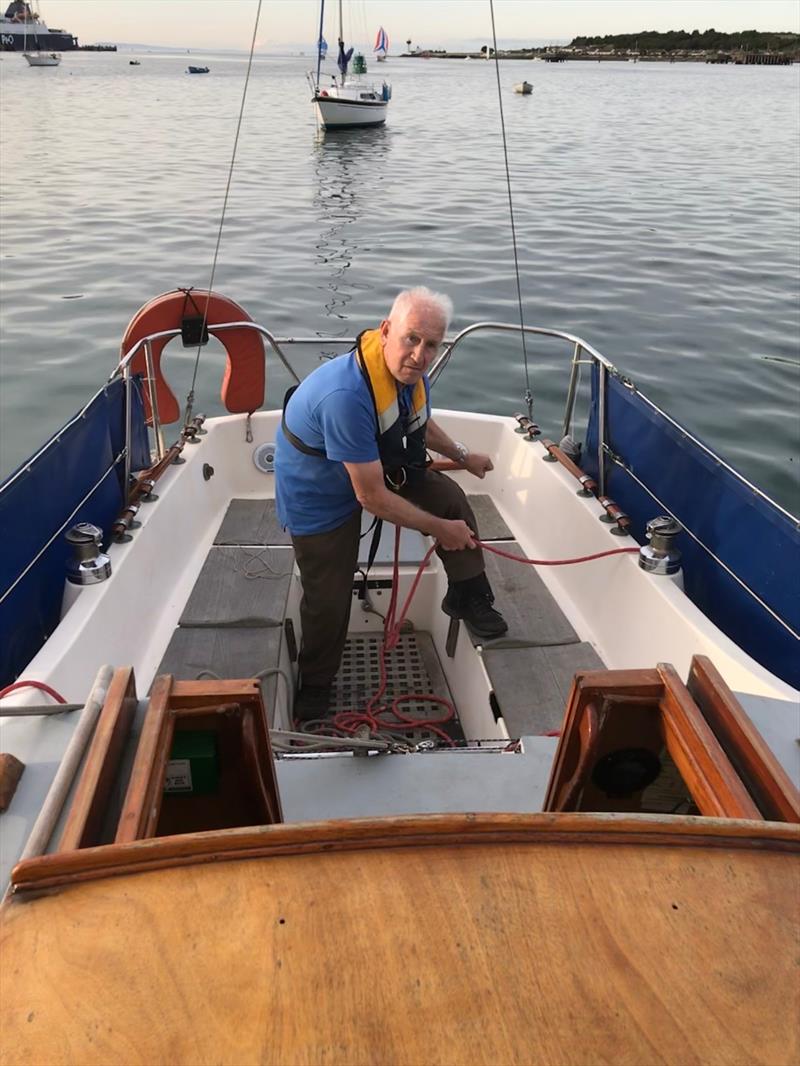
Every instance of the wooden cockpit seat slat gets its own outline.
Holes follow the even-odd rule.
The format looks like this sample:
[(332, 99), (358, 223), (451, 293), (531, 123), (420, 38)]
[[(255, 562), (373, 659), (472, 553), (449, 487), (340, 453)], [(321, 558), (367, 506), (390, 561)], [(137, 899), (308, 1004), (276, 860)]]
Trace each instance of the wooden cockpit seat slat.
[(218, 545), (277, 546), (291, 544), (290, 534), (278, 523), (275, 499), (246, 499), (234, 498), (230, 502), (214, 541)]
[(605, 667), (592, 644), (585, 642), (535, 647), (495, 647), (493, 643), (486, 644), (482, 651), (482, 660), (490, 679), (497, 703), (510, 735), (515, 738), (542, 734), (561, 728), (572, 682), (576, 671), (601, 670)]
[[(509, 630), (507, 635), (491, 642), (490, 647), (528, 647), (562, 645), (579, 642), (579, 637), (554, 598), (533, 566), (525, 566), (492, 553), (485, 553), (486, 572), (495, 595), (495, 606), (508, 622)], [(520, 556), (525, 554), (515, 541), (497, 543), (499, 547), (511, 554)], [(488, 644), (485, 639), (472, 636), (473, 644)]]
[(119, 821), (115, 842), (124, 843), (139, 839), (148, 835), (147, 828), (157, 814), (152, 808), (160, 806), (160, 789), (166, 769), (172, 732), (168, 727), (168, 704), (172, 683), (171, 675), (163, 675), (156, 678), (151, 688), (148, 708), (144, 720), (125, 799)]
[(134, 673), (132, 667), (122, 667), (115, 671), (111, 680), (57, 850), (64, 852), (100, 844), (104, 818), (136, 710), (137, 700)]
[(497, 541), (509, 541), (513, 540), (514, 535), (499, 511), (492, 497), (488, 494), (482, 493), (468, 493), (468, 500), (476, 519), (481, 540), (486, 542)]
[[(117, 831), (116, 844), (159, 836), (256, 824), (269, 825), (283, 820), (265, 710), (258, 680), (196, 681), (177, 681), (170, 675), (160, 675), (155, 679)], [(165, 794), (166, 771), (176, 733), (188, 729), (213, 736), (218, 776), (213, 795), (169, 796)]]
[[(180, 626), (278, 627), (283, 624), (294, 560), (293, 550), (285, 548), (263, 548), (256, 557), (240, 546), (215, 546), (211, 547), (180, 618)], [(256, 572), (265, 575), (262, 580), (253, 580), (251, 575)]]
[(660, 703), (666, 747), (684, 779), (701, 813), (707, 816), (758, 819), (762, 816), (685, 686), (671, 664), (660, 664), (658, 670), (664, 682), (664, 691)]
[(707, 656), (697, 655), (692, 658), (687, 687), (724, 750), (758, 806), (765, 819), (800, 823), (800, 793), (755, 727), (739, 702), (733, 695), (711, 660)]
[[(176, 680), (195, 680), (205, 671), (222, 679), (253, 677), (266, 670), (273, 670), (280, 666), (283, 629), (276, 627), (242, 627), (180, 626), (174, 631), (156, 674), (172, 674)], [(261, 681), (262, 692), (272, 725), (280, 679), (274, 673)]]

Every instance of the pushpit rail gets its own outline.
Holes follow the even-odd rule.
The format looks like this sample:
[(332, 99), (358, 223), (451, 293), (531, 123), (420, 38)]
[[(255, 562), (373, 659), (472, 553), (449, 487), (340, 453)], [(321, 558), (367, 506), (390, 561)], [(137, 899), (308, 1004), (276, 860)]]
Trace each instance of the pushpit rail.
[[(462, 341), (477, 332), (486, 331), (529, 334), (561, 340), (572, 347), (569, 379), (562, 422), (562, 435), (567, 435), (572, 428), (581, 366), (597, 364), (598, 369), (598, 439), (597, 444), (598, 496), (606, 495), (606, 465), (609, 461), (619, 465), (619, 459), (608, 446), (606, 440), (606, 382), (609, 375), (615, 377), (630, 389), (636, 390), (635, 384), (617, 369), (611, 361), (581, 337), (562, 330), (491, 321), (482, 321), (468, 326), (444, 343), (444, 349), (433, 363), (429, 374), (432, 386), (438, 380), (453, 353)], [(171, 339), (182, 334), (179, 328), (145, 336), (124, 355), (110, 377), (109, 382), (122, 375), (126, 382), (126, 485), (130, 480), (130, 390), (127, 386), (130, 378), (130, 365), (137, 352), (144, 346), (148, 379), (148, 386), (158, 458), (163, 458), (165, 451), (159, 416), (154, 376), (152, 370), (152, 342), (159, 339)], [(345, 351), (355, 346), (356, 337), (301, 336), (278, 337), (255, 321), (242, 321), (217, 324), (209, 327), (214, 333), (237, 329), (249, 329), (259, 333), (268, 343), (294, 381), (301, 381), (284, 349), (293, 346), (337, 347)], [(640, 391), (639, 397), (663, 419), (677, 428), (698, 448), (711, 457), (751, 491), (796, 522), (797, 518), (756, 486)]]
[[(616, 369), (608, 359), (579, 337), (563, 331), (538, 327), (521, 327), (517, 324), (494, 322), (478, 322), (466, 327), (450, 340), (445, 341), (444, 350), (434, 363), (429, 374), (433, 385), (443, 371), (455, 348), (468, 336), (479, 331), (523, 332), (563, 340), (573, 346), (570, 377), (563, 421), (563, 435), (571, 428), (581, 365), (597, 362), (603, 375), (602, 386), (606, 371), (617, 373)], [(166, 451), (159, 415), (152, 356), (152, 342), (164, 339), (170, 340), (181, 335), (181, 329), (177, 328), (155, 333), (140, 339), (120, 360), (109, 381), (121, 375), (126, 382), (126, 396), (129, 396), (130, 365), (138, 352), (144, 349), (147, 372), (147, 384), (158, 460), (162, 459)], [(260, 324), (249, 321), (215, 324), (208, 329), (214, 333), (237, 329), (250, 329), (260, 334), (279, 358), (284, 367), (297, 384), (300, 380), (283, 348), (293, 345), (337, 346), (345, 349), (355, 346), (356, 338), (315, 336), (278, 337)], [(601, 473), (599, 481), (602, 494), (604, 490), (603, 459), (605, 445), (601, 428), (598, 452), (598, 463)], [(130, 401), (126, 405), (126, 444), (130, 437)], [(126, 485), (130, 479), (129, 450), (126, 446)], [(601, 427), (605, 424), (601, 410)]]

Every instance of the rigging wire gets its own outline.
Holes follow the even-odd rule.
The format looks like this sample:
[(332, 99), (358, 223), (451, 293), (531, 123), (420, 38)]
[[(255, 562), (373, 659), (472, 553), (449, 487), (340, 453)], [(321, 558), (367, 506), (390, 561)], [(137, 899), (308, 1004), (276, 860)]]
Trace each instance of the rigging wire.
[[(262, 0), (258, 0), (246, 74), (227, 179), (208, 288), (209, 295), (213, 290), (214, 280), (232, 179), (251, 71), (262, 5)], [(192, 414), (194, 399), (194, 393), (201, 351), (203, 346), (202, 341), (206, 331), (208, 312), (210, 297), (207, 297), (205, 305), (190, 389), (187, 395), (184, 419), (184, 426), (188, 425)]]
[(492, 26), (492, 32), (500, 118), (502, 137), (509, 210), (512, 239), (517, 292), (524, 364), (526, 390), (525, 395), (528, 417), (532, 419), (533, 398), (531, 389), (526, 342), (524, 328), (524, 320), (516, 232), (506, 134), (502, 97), (493, 0), (489, 0)]

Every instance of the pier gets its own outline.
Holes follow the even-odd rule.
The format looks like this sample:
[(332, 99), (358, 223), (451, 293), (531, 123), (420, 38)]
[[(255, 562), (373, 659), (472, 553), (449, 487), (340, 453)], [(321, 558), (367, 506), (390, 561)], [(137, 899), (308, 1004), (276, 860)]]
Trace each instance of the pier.
[(791, 65), (793, 61), (791, 57), (785, 54), (771, 53), (737, 53), (732, 57), (734, 63), (742, 65)]

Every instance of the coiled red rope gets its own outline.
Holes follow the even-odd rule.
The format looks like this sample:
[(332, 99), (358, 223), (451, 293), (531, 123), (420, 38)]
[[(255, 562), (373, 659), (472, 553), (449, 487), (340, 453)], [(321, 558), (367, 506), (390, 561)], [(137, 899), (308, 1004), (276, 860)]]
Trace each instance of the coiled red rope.
[[(386, 654), (397, 646), (405, 619), (425, 569), (438, 544), (432, 545), (421, 562), (398, 616), (397, 611), (397, 598), (399, 579), (399, 552), (400, 526), (396, 527), (391, 596), (384, 623), (384, 636), (379, 653), (380, 681), (378, 688), (362, 711), (352, 710), (338, 713), (331, 719), (334, 726), (345, 733), (354, 734), (366, 725), (373, 734), (383, 729), (396, 732), (412, 729), (425, 729), (435, 734), (452, 747), (455, 743), (442, 726), (455, 718), (455, 707), (447, 699), (430, 694), (409, 694), (395, 697), (389, 706), (379, 703), (387, 686)], [(546, 566), (574, 565), (614, 555), (638, 553), (639, 547), (631, 547), (612, 549), (584, 556), (557, 560), (543, 560), (529, 559), (503, 550), (476, 539), (476, 543), (484, 550), (522, 564)], [(431, 718), (414, 718), (402, 712), (399, 705), (409, 702), (439, 703), (444, 709), (442, 716)], [(386, 720), (391, 715), (394, 720)]]

